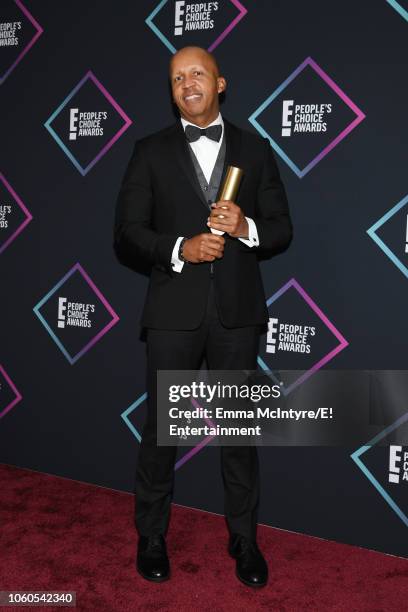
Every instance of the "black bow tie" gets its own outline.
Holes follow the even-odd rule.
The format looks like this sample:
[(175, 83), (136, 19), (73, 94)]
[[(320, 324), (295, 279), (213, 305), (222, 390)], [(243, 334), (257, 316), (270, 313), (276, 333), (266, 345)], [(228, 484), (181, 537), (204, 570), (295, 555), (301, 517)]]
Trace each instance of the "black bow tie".
[(201, 136), (205, 136), (210, 139), (219, 142), (222, 132), (222, 124), (210, 126), (204, 129), (191, 125), (187, 125), (185, 129), (185, 133), (187, 140), (191, 143), (197, 141)]

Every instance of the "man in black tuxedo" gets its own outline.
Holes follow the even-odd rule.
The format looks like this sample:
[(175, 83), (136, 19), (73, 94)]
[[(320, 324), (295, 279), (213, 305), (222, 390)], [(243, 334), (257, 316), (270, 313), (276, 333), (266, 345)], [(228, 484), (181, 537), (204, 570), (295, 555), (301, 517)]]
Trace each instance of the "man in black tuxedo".
[[(150, 281), (141, 324), (147, 331), (147, 371), (148, 415), (143, 431), (136, 476), (136, 527), (139, 534), (137, 569), (143, 577), (156, 581), (168, 579), (170, 572), (165, 540), (169, 519), (174, 477), (175, 447), (157, 446), (156, 372), (168, 369), (199, 369), (204, 356), (210, 369), (256, 369), (259, 336), (268, 319), (258, 257), (268, 258), (285, 250), (291, 241), (292, 229), (285, 192), (271, 148), (267, 140), (233, 126), (219, 113), (219, 95), (227, 88), (213, 55), (198, 47), (186, 47), (175, 54), (170, 63), (170, 77), (173, 99), (182, 117), (174, 125), (137, 142), (122, 183), (115, 215), (114, 247), (120, 261), (128, 266), (144, 260), (151, 265)], [(259, 500), (258, 456), (256, 447), (237, 447), (221, 446), (221, 463), (225, 492), (225, 514), (230, 536), (229, 553), (235, 558), (238, 579), (251, 586), (263, 586), (267, 583), (268, 568), (256, 542), (257, 511)], [(219, 187), (228, 165), (241, 167), (244, 173), (237, 202), (217, 201)], [(211, 229), (224, 233), (215, 235)]]

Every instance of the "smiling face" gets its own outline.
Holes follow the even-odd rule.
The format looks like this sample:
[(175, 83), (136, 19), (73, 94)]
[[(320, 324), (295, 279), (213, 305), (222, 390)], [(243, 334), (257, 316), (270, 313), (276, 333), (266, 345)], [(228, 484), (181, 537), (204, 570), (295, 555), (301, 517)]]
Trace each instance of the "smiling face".
[(213, 56), (203, 49), (196, 47), (186, 47), (175, 54), (170, 63), (170, 78), (172, 89), (173, 99), (179, 110), (182, 117), (194, 124), (205, 127), (217, 117), (219, 112), (219, 102), (218, 97), (221, 92), (225, 91), (226, 85), (225, 79), (219, 75), (218, 67)]

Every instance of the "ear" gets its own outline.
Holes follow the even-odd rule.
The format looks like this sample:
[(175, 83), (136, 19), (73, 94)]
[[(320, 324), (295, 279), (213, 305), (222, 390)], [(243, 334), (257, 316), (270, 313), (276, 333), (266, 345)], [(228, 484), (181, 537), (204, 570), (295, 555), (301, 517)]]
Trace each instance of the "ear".
[(225, 91), (226, 89), (227, 83), (224, 77), (218, 77), (217, 80), (217, 90), (219, 94)]

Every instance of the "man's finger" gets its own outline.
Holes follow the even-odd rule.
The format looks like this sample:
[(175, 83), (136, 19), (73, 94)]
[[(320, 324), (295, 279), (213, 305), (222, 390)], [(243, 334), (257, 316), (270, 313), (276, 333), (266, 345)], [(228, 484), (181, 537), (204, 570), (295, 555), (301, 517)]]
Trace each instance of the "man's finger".
[(207, 250), (206, 248), (205, 254), (211, 256), (218, 258), (222, 258), (223, 254), (223, 250), (222, 249), (218, 249), (208, 248)]
[(226, 219), (231, 218), (232, 214), (225, 211), (221, 211), (223, 212), (212, 212), (210, 216), (210, 219)]
[(213, 243), (208, 242), (202, 247), (204, 251), (214, 251), (221, 252), (224, 250), (224, 246), (223, 244), (219, 244)]
[(214, 209), (212, 210), (210, 215), (210, 219), (232, 219), (237, 220), (241, 217), (237, 211), (226, 211), (219, 209)]
[(213, 234), (209, 233), (207, 233), (203, 236), (205, 236), (205, 240), (206, 244), (216, 245), (215, 246), (219, 245), (223, 246), (225, 244), (225, 240), (226, 239), (221, 236), (217, 236)]
[(232, 221), (231, 218), (224, 216), (211, 216), (210, 219), (210, 223), (212, 224), (217, 223), (223, 225), (227, 225), (231, 224)]
[(226, 231), (227, 233), (231, 230), (233, 231), (235, 224), (234, 224), (229, 221), (225, 221), (224, 223), (216, 221), (211, 221), (207, 223), (212, 229), (216, 229), (222, 231)]
[(215, 209), (230, 210), (236, 206), (233, 202), (224, 200), (211, 204), (211, 208)]
[(202, 262), (211, 262), (215, 260), (216, 258), (216, 256), (212, 254), (204, 253), (202, 253), (199, 258), (199, 261)]

